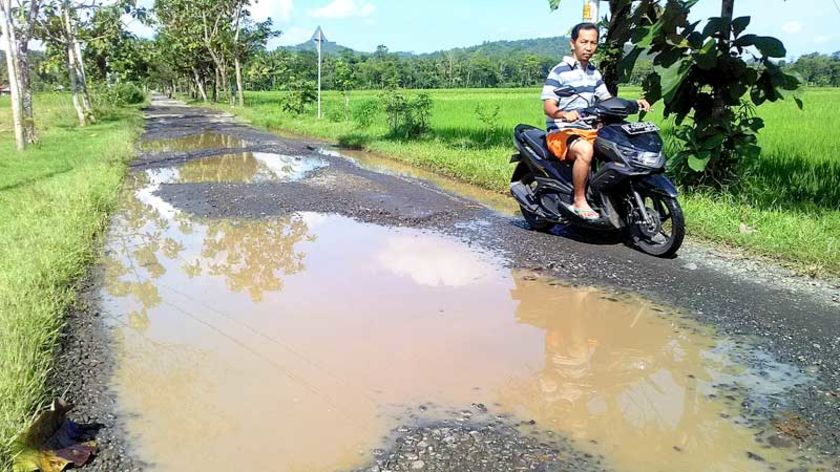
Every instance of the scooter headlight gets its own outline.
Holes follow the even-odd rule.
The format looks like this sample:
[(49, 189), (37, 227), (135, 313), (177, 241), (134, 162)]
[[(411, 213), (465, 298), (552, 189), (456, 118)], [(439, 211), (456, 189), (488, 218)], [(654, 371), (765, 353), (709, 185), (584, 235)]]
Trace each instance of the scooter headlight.
[(655, 169), (663, 167), (665, 164), (665, 155), (661, 152), (648, 152), (640, 151), (616, 145), (617, 151), (633, 165), (648, 168)]

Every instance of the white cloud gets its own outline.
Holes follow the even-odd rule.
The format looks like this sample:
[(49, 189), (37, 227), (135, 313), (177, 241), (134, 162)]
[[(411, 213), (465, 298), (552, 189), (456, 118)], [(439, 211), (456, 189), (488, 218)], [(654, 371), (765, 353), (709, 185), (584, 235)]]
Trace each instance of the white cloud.
[(291, 20), (294, 8), (294, 0), (258, 0), (252, 8), (252, 13), (253, 17), (259, 20), (263, 20), (270, 17), (276, 23), (287, 23)]
[(835, 36), (831, 35), (819, 35), (814, 38), (814, 43), (819, 44), (825, 44), (833, 40)]
[(793, 34), (801, 32), (803, 28), (803, 24), (800, 21), (792, 20), (784, 23), (781, 28), (784, 33)]
[(353, 17), (362, 17), (369, 16), (375, 12), (375, 6), (371, 3), (366, 2), (363, 0), (333, 0), (329, 4), (309, 12), (311, 16), (318, 18), (331, 19), (339, 19)]

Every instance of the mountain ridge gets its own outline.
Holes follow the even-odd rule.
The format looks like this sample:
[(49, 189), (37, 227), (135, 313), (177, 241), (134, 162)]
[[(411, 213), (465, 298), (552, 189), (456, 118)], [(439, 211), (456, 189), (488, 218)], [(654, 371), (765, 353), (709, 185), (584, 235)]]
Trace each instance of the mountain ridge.
[[(544, 57), (548, 56), (555, 57), (561, 57), (570, 53), (569, 38), (564, 36), (556, 36), (554, 37), (513, 40), (486, 41), (480, 44), (464, 47), (458, 47), (427, 53), (415, 53), (411, 51), (397, 51), (392, 54), (403, 57), (431, 57), (450, 53), (471, 54), (477, 53), (493, 57), (502, 56), (518, 53), (526, 53)], [(335, 42), (325, 41), (322, 52), (326, 55), (339, 54), (345, 50), (359, 54), (375, 54), (370, 52), (358, 51)], [(308, 41), (297, 45), (285, 46), (285, 49), (295, 51), (316, 51), (315, 42)]]

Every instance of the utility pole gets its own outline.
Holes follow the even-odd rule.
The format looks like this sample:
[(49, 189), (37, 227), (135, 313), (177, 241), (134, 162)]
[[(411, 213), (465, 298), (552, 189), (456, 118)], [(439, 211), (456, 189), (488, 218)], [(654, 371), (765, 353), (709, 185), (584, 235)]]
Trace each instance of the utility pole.
[(600, 21), (599, 10), (599, 0), (584, 0), (583, 11), (583, 22), (595, 23), (596, 25)]
[(322, 44), (326, 39), (320, 26), (318, 26), (311, 40), (316, 43), (317, 47), (318, 57), (318, 119), (321, 119), (322, 115), (321, 98), (321, 90), (322, 68)]

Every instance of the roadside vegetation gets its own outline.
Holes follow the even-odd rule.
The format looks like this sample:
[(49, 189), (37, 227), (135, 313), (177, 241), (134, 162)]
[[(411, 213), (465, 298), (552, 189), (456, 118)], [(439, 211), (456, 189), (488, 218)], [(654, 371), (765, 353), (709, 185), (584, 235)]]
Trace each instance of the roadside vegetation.
[(97, 123), (80, 129), (70, 94), (35, 94), (35, 104), (39, 143), (16, 153), (8, 97), (0, 97), (0, 253), (0, 471), (9, 466), (12, 442), (39, 405), (47, 402), (46, 379), (53, 363), (53, 355), (66, 312), (77, 297), (77, 291), (94, 258), (97, 239), (107, 227), (109, 211), (113, 208), (127, 163), (133, 153), (133, 144), (142, 121), (137, 108), (110, 107), (103, 103), (97, 113)]
[[(741, 164), (741, 181), (720, 191), (692, 191), (683, 195), (682, 201), (687, 213), (690, 235), (747, 250), (751, 253), (774, 258), (803, 273), (818, 276), (840, 276), (840, 205), (840, 162), (836, 159), (839, 142), (833, 130), (836, 125), (836, 110), (840, 105), (840, 89), (810, 89), (804, 95), (805, 108), (802, 112), (791, 100), (764, 105), (759, 112), (767, 124), (758, 139), (763, 151), (756, 159)], [(324, 118), (318, 121), (310, 103), (304, 114), (293, 114), (282, 111), (280, 104), (289, 97), (281, 92), (250, 92), (246, 94), (246, 106), (232, 111), (255, 125), (274, 130), (285, 130), (326, 139), (347, 147), (372, 151), (499, 192), (506, 192), (512, 168), (508, 163), (512, 149), (512, 129), (518, 122), (544, 127), (536, 89), (451, 89), (423, 91), (432, 101), (428, 132), (418, 139), (410, 139), (392, 130), (378, 91), (350, 92), (349, 109), (343, 93), (327, 92), (324, 96)], [(667, 130), (672, 127), (672, 121), (662, 118), (660, 106), (650, 118)], [(629, 98), (640, 96), (641, 88), (621, 87), (621, 94)], [(668, 149), (673, 156), (678, 144), (672, 139)]]

